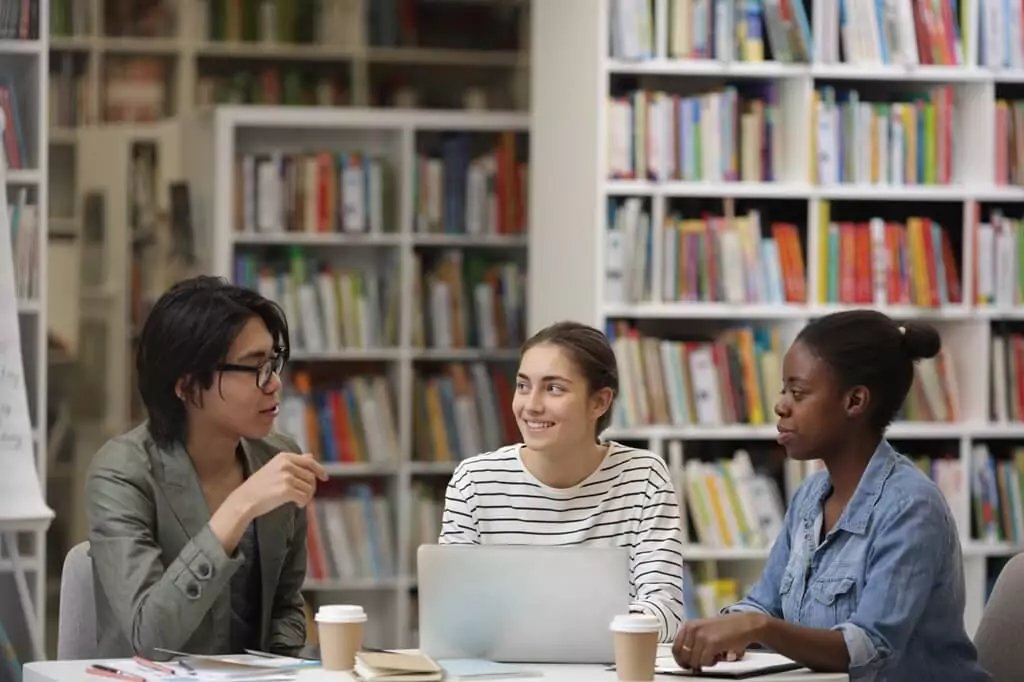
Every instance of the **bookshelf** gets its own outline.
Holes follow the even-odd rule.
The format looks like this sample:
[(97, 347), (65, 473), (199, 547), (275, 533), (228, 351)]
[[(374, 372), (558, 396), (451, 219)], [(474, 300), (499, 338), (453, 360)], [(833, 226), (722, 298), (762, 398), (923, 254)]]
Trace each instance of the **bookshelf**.
[[(11, 217), (19, 330), (39, 480), (46, 496), (48, 406), (47, 401), (47, 250), (47, 187), (45, 181), (48, 163), (47, 122), (48, 94), (43, 76), (48, 72), (48, 0), (33, 0), (29, 6), (38, 18), (12, 25), (11, 2), (4, 0), (0, 5), (0, 14), (8, 18), (0, 26), (0, 104), (7, 122), (3, 144), (7, 167), (8, 213)], [(22, 614), (10, 557), (4, 549), (0, 556), (0, 618), (19, 658), (25, 661), (42, 654), (45, 646), (46, 623), (46, 585), (48, 568), (47, 533), (45, 529), (19, 533), (19, 553), (28, 572), (28, 584), (38, 636), (33, 638), (28, 621)]]
[(51, 173), (53, 230), (75, 233), (82, 218), (76, 212), (76, 148), (80, 127), (110, 123), (144, 123), (171, 118), (218, 104), (314, 104), (335, 106), (515, 110), (527, 110), (529, 0), (412, 3), (412, 15), (402, 16), (398, 0), (332, 0), (289, 4), (278, 0), (146, 0), (56, 0), (51, 18), (50, 117), (52, 151), (56, 161)]
[[(777, 513), (811, 468), (786, 461), (775, 444), (773, 405), (781, 356), (802, 325), (817, 316), (849, 307), (877, 307), (898, 320), (929, 320), (942, 334), (945, 353), (937, 362), (922, 363), (905, 413), (887, 434), (895, 446), (918, 461), (945, 492), (961, 532), (967, 593), (966, 626), (974, 634), (991, 584), (1006, 558), (1022, 550), (1019, 449), (1024, 433), (1018, 405), (1019, 328), (1024, 317), (1017, 236), (1024, 205), (1016, 105), (1024, 78), (1024, 48), (987, 29), (1003, 21), (996, 3), (968, 0), (940, 17), (917, 17), (916, 3), (896, 3), (901, 13), (880, 39), (872, 11), (840, 32), (835, 2), (782, 2), (735, 19), (726, 12), (700, 25), (686, 12), (716, 4), (685, 0), (603, 0), (597, 13), (589, 0), (534, 5), (531, 39), (532, 115), (530, 330), (570, 317), (608, 329), (616, 344), (624, 387), (609, 437), (647, 447), (665, 456), (676, 478), (686, 522), (692, 605), (713, 612), (716, 588), (726, 600), (742, 592), (763, 566), (770, 543), (742, 533), (742, 509), (728, 506), (718, 519), (701, 518), (701, 489), (726, 491), (745, 456), (777, 491)], [(567, 273), (563, 253), (579, 254)]]
[[(149, 0), (140, 3), (121, 0), (57, 0), (51, 22), (53, 61), (54, 125), (63, 130), (84, 123), (154, 120), (217, 104), (299, 104), (462, 108), (466, 89), (477, 89), (486, 109), (503, 110), (525, 107), (527, 56), (523, 36), (528, 26), (528, 0), (402, 3), (395, 0), (333, 0), (295, 5), (274, 0), (248, 0), (244, 4), (223, 0)], [(412, 93), (419, 104), (408, 101)]]
[(256, 289), (281, 303), (291, 324), (291, 354), (277, 427), (320, 456), (332, 476), (310, 509), (309, 601), (343, 598), (361, 603), (372, 615), (367, 637), (370, 646), (415, 645), (415, 546), (438, 538), (444, 488), (458, 460), (485, 449), (509, 429), (500, 420), (512, 396), (511, 372), (525, 329), (527, 244), (526, 195), (529, 117), (520, 113), (232, 106), (194, 114), (182, 123), (182, 166), (197, 212), (198, 252), (207, 256), (202, 268)]

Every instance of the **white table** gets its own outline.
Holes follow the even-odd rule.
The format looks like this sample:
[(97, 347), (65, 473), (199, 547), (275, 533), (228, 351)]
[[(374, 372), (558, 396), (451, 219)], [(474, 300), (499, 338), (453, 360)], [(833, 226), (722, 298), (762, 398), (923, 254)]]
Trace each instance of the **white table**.
[[(23, 682), (110, 682), (107, 678), (91, 676), (85, 672), (91, 661), (47, 661), (29, 663), (24, 666)], [(604, 666), (586, 665), (550, 665), (522, 664), (524, 668), (542, 672), (544, 682), (615, 682), (617, 678), (615, 672), (606, 670)], [(848, 682), (849, 678), (847, 674), (820, 674), (807, 671), (796, 671), (752, 678), (754, 680), (769, 680), (773, 682)], [(346, 673), (332, 673), (318, 669), (308, 669), (300, 672), (298, 679), (302, 682), (349, 682), (355, 679)], [(668, 681), (687, 678), (678, 676), (660, 675), (655, 679)]]

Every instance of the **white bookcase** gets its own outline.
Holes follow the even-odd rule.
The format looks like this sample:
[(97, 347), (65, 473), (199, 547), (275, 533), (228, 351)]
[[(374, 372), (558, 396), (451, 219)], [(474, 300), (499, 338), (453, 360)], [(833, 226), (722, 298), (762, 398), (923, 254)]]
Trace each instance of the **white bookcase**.
[[(953, 359), (959, 415), (955, 422), (898, 422), (887, 433), (898, 449), (946, 446), (957, 458), (965, 493), (953, 510), (961, 528), (967, 588), (966, 627), (973, 634), (981, 615), (991, 575), (990, 559), (1013, 555), (1023, 548), (1013, 543), (972, 540), (974, 446), (990, 443), (994, 450), (1024, 443), (1024, 422), (992, 420), (992, 326), (1024, 321), (1024, 308), (1017, 302), (995, 306), (976, 304), (976, 233), (977, 215), (985, 223), (993, 207), (1013, 218), (1024, 217), (1024, 187), (996, 185), (996, 152), (1009, 143), (996, 134), (996, 98), (1018, 98), (1024, 71), (978, 67), (977, 46), (965, 48), (965, 66), (879, 66), (843, 64), (828, 46), (838, 40), (838, 26), (829, 25), (829, 0), (808, 0), (806, 6), (815, 47), (811, 64), (671, 59), (673, 7), (687, 5), (669, 0), (651, 0), (650, 58), (625, 62), (611, 57), (612, 0), (602, 0), (596, 12), (592, 0), (534, 4), (532, 31), (532, 122), (530, 331), (567, 317), (603, 327), (627, 320), (649, 337), (694, 340), (706, 333), (743, 323), (778, 327), (784, 343), (812, 318), (847, 307), (875, 307), (900, 320), (921, 319), (934, 323)], [(612, 178), (608, 171), (615, 152), (609, 98), (632, 89), (660, 90), (683, 95), (700, 95), (726, 84), (743, 85), (760, 82), (777, 84), (779, 137), (773, 141), (782, 156), (773, 182), (724, 182)], [(815, 89), (825, 85), (874, 93), (906, 93), (949, 84), (953, 92), (951, 185), (820, 184), (814, 179), (818, 156), (812, 142), (822, 132), (815, 117)], [(796, 215), (806, 272), (807, 303), (681, 302), (665, 295), (661, 284), (666, 266), (663, 242), (667, 217), (680, 208), (687, 217), (698, 217), (703, 209), (720, 216), (738, 215), (753, 207), (765, 214)], [(895, 221), (918, 215), (940, 220), (958, 248), (956, 263), (963, 289), (962, 302), (941, 307), (862, 304), (855, 306), (821, 303), (821, 207), (831, 206), (831, 221), (867, 221), (876, 216)], [(611, 297), (606, 276), (609, 201), (639, 198), (651, 217), (651, 293), (624, 303)], [(678, 480), (682, 506), (685, 462), (713, 442), (730, 449), (774, 442), (774, 415), (768, 412), (766, 425), (729, 424), (676, 426), (656, 423), (612, 428), (607, 436), (644, 445), (666, 457)], [(768, 548), (722, 548), (691, 543), (685, 553), (687, 560), (717, 574), (749, 582), (762, 568)], [(963, 4), (963, 33), (976, 42), (979, 3), (969, 0)], [(788, 462), (782, 491), (788, 496), (806, 473)], [(570, 251), (577, 255), (567, 271), (564, 254)]]
[[(29, 288), (18, 291), (18, 320), (39, 480), (45, 496), (47, 465), (47, 355), (48, 349), (46, 303), (47, 289), (47, 204), (48, 130), (46, 81), (48, 70), (48, 0), (38, 0), (39, 38), (32, 40), (0, 39), (0, 74), (5, 80), (18, 117), (21, 161), (16, 167), (13, 162), (6, 173), (8, 202), (15, 205), (23, 195), (27, 203), (37, 206), (37, 220), (31, 240), (36, 255), (31, 260), (35, 267)], [(46, 629), (46, 594), (47, 576), (46, 529), (42, 528), (19, 534), (22, 565), (27, 569), (35, 632), (22, 610), (13, 575), (11, 558), (4, 552), (0, 554), (0, 617), (20, 659), (24, 660), (44, 656)], [(8, 116), (7, 126), (15, 125)]]
[[(50, 119), (50, 139), (55, 159), (51, 173), (53, 229), (65, 233), (79, 233), (82, 217), (74, 212), (80, 176), (75, 173), (79, 127), (113, 122), (107, 108), (110, 102), (134, 102), (137, 124), (153, 120), (140, 111), (152, 106), (161, 110), (157, 118), (172, 118), (224, 102), (241, 103), (237, 94), (217, 94), (254, 78), (269, 67), (280, 73), (328, 74), (343, 84), (345, 106), (393, 106), (392, 96), (381, 102), (380, 88), (400, 72), (423, 101), (427, 84), (459, 104), (470, 89), (486, 94), (488, 109), (526, 109), (529, 69), (527, 48), (521, 41), (517, 49), (496, 50), (374, 45), (368, 0), (323, 0), (317, 3), (323, 16), (313, 43), (301, 43), (262, 37), (257, 41), (243, 41), (240, 37), (216, 39), (210, 27), (210, 6), (228, 7), (224, 0), (162, 0), (168, 19), (149, 24), (158, 36), (118, 35), (116, 16), (120, 0), (62, 0), (55, 4), (55, 33), (50, 42), (52, 73), (48, 81), (54, 94)], [(530, 5), (527, 0), (500, 0), (490, 3), (492, 11), (520, 10), (519, 34), (526, 33)], [(160, 76), (138, 69), (135, 76), (119, 74), (119, 65), (133, 60), (156, 61)], [(261, 26), (276, 26), (277, 0), (260, 2)], [(380, 0), (381, 12), (397, 14), (398, 4), (389, 0)], [(225, 16), (224, 22), (238, 30), (239, 17)], [(135, 11), (143, 12), (146, 7), (137, 4)]]
[[(105, 106), (125, 93), (114, 96), (105, 91), (114, 77), (110, 68), (119, 60), (141, 57), (161, 60), (165, 91), (157, 97), (168, 117), (238, 99), (216, 99), (218, 89), (209, 79), (242, 72), (260, 73), (270, 61), (283, 72), (296, 65), (316, 73), (317, 67), (330, 66), (341, 83), (346, 106), (392, 106), (391, 102), (377, 102), (379, 85), (400, 68), (412, 73), (424, 69), (447, 75), (452, 84), (485, 89), (491, 110), (498, 101), (511, 101), (514, 108), (523, 107), (529, 64), (521, 39), (516, 49), (483, 49), (449, 45), (425, 46), (377, 44), (371, 16), (375, 11), (394, 20), (395, 41), (407, 41), (399, 4), (387, 0), (371, 5), (370, 0), (322, 0), (316, 4), (318, 23), (309, 43), (297, 36), (286, 37), (276, 0), (259, 3), (258, 36), (243, 40), (243, 22), (248, 21), (222, 0), (162, 0), (161, 21), (154, 10), (143, 28), (130, 15), (146, 13), (143, 6), (127, 10), (115, 0), (59, 0), (67, 15), (51, 45), (55, 58), (71, 57), (80, 61), (75, 76), (84, 80), (77, 109), (86, 124), (108, 121)], [(480, 5), (493, 12), (520, 11), (516, 31), (525, 31), (530, 7), (528, 0), (488, 0)], [(138, 73), (147, 92), (134, 94), (135, 103), (153, 98), (151, 74)], [(223, 12), (220, 34), (212, 25), (211, 5)], [(409, 79), (415, 89), (430, 80), (420, 73)], [(67, 138), (72, 132), (62, 122), (55, 137)], [(416, 26), (412, 28), (436, 33), (438, 26)], [(126, 14), (120, 27), (118, 13)]]
[[(244, 253), (271, 254), (296, 247), (330, 267), (353, 268), (375, 260), (378, 268), (389, 268), (387, 278), (397, 286), (396, 343), (342, 347), (313, 351), (295, 339), (310, 317), (308, 307), (289, 316), (293, 345), (286, 385), (298, 366), (311, 373), (329, 368), (345, 373), (350, 368), (370, 366), (388, 378), (398, 450), (393, 457), (378, 459), (371, 445), (369, 461), (327, 464), (334, 482), (365, 481), (380, 487), (390, 501), (396, 571), (384, 577), (316, 580), (310, 577), (306, 590), (312, 601), (341, 598), (362, 604), (372, 613), (368, 641), (371, 646), (415, 645), (416, 633), (414, 546), (424, 532), (413, 527), (414, 488), (420, 480), (443, 487), (454, 468), (454, 461), (428, 461), (415, 443), (413, 394), (420, 369), (452, 363), (486, 362), (489, 366), (513, 363), (518, 355), (513, 343), (499, 348), (425, 348), (415, 333), (420, 285), (428, 289), (426, 275), (417, 283), (416, 256), (451, 249), (460, 253), (485, 252), (526, 266), (526, 234), (424, 232), (416, 229), (416, 198), (418, 155), (427, 146), (435, 150), (439, 134), (462, 133), (479, 143), (472, 154), (479, 154), (505, 133), (513, 132), (524, 150), (530, 117), (519, 113), (269, 107), (221, 107), (186, 120), (182, 131), (184, 176), (190, 181), (200, 253), (209, 257), (204, 270), (236, 280), (236, 257)], [(246, 155), (283, 155), (322, 151), (382, 158), (391, 189), (382, 206), (387, 217), (380, 231), (236, 231), (236, 212), (243, 206), (235, 163)], [(254, 208), (261, 211), (259, 195), (271, 186), (256, 183)], [(280, 156), (273, 162), (277, 179), (280, 167)], [(277, 426), (288, 423), (282, 413)], [(439, 524), (441, 507), (435, 509)]]

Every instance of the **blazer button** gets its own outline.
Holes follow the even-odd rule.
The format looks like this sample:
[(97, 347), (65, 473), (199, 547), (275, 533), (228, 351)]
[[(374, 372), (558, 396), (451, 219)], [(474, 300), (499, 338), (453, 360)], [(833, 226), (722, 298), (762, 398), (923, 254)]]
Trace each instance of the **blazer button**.
[(209, 578), (211, 575), (211, 566), (207, 563), (200, 563), (198, 566), (198, 574), (200, 578), (205, 579)]
[(186, 595), (191, 599), (198, 599), (201, 593), (199, 586), (195, 583), (188, 583), (186, 590)]

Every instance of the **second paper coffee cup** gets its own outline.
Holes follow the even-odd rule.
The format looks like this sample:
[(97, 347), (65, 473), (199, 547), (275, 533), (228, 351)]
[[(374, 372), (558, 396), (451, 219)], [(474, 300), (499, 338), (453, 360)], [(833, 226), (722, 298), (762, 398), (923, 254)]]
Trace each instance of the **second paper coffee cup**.
[(318, 610), (315, 619), (318, 625), (318, 634), (322, 665), (325, 670), (338, 671), (351, 671), (354, 667), (356, 654), (362, 646), (364, 627), (368, 617), (362, 607), (357, 605), (321, 605)]
[(616, 670), (620, 682), (651, 682), (654, 678), (654, 672), (659, 634), (659, 621), (653, 616), (642, 614), (624, 614), (614, 618), (610, 626), (614, 639), (614, 650)]

